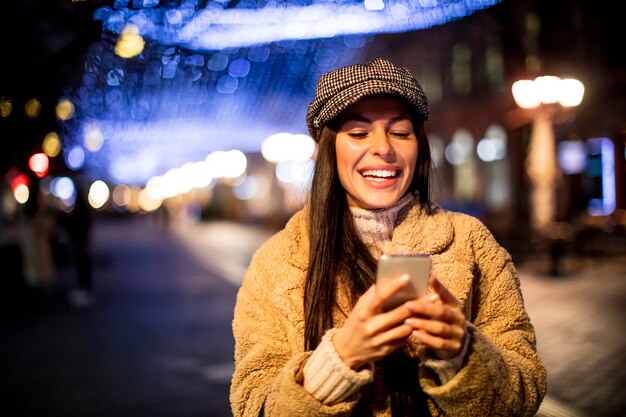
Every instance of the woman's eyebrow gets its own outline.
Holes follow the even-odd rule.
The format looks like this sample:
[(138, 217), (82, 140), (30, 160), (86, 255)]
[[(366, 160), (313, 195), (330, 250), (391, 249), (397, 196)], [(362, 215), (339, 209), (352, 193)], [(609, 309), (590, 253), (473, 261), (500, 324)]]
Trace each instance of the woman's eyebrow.
[(410, 119), (412, 118), (407, 115), (403, 114), (399, 114), (398, 116), (393, 117), (389, 119), (389, 122), (392, 123), (403, 120), (412, 120)]
[(341, 121), (342, 124), (346, 123), (350, 121), (354, 121), (367, 123), (371, 123), (371, 120), (363, 116), (357, 115), (350, 115)]

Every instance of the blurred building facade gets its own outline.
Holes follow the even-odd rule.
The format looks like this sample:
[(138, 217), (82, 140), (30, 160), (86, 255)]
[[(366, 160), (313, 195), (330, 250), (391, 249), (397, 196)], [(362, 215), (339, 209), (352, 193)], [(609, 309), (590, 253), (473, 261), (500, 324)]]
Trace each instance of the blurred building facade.
[[(422, 83), (430, 99), (431, 117), (428, 126), (436, 169), (434, 198), (446, 207), (468, 212), (482, 218), (511, 250), (529, 248), (528, 242), (539, 242), (530, 229), (529, 179), (525, 168), (533, 117), (515, 105), (511, 92), (512, 82), (547, 74), (580, 78), (587, 90), (580, 107), (560, 114), (553, 125), (558, 157), (559, 180), (556, 191), (557, 208), (551, 236), (541, 236), (541, 240), (576, 246), (576, 235), (615, 234), (625, 229), (625, 179), (626, 100), (621, 92), (626, 84), (626, 64), (619, 45), (619, 14), (587, 1), (542, 1), (505, 0), (469, 16), (427, 29), (368, 37), (353, 58), (362, 61), (381, 55), (409, 68)], [(59, 127), (57, 100), (87, 81), (85, 68), (93, 64), (103, 46), (94, 49), (93, 44), (113, 44), (116, 38), (110, 33), (98, 33), (98, 22), (84, 23), (105, 1), (87, 2), (73, 6), (52, 1), (45, 10), (29, 3), (11, 8), (23, 16), (34, 14), (28, 21), (35, 35), (20, 45), (11, 41), (9, 32), (3, 32), (3, 54), (16, 57), (3, 65), (0, 96), (3, 110), (0, 128), (7, 145), (0, 168), (3, 179), (3, 222), (9, 222), (22, 203), (13, 201), (15, 178), (28, 169), (30, 155), (41, 152), (44, 137)], [(151, 212), (161, 206), (173, 212), (171, 219), (225, 218), (246, 221), (265, 221), (277, 227), (305, 201), (307, 181), (286, 177), (310, 174), (310, 164), (288, 166), (266, 161), (258, 151), (247, 150), (243, 174), (212, 178), (195, 187), (157, 196), (146, 191), (147, 184), (117, 183), (92, 177), (87, 180), (94, 188), (95, 208), (106, 213)], [(72, 177), (76, 172), (68, 167), (67, 158), (50, 157), (48, 176), (60, 178)], [(188, 63), (203, 57), (193, 51), (181, 51), (177, 58)], [(72, 198), (56, 197), (59, 209), (72, 211)], [(129, 158), (130, 170), (139, 170), (139, 159)], [(290, 62), (284, 62), (273, 69), (276, 76)], [(305, 54), (316, 45), (295, 50), (295, 54)], [(167, 148), (170, 155), (184, 143)], [(116, 82), (115, 75), (109, 72), (107, 82)], [(162, 51), (170, 60), (176, 57), (170, 52)], [(302, 92), (300, 107), (307, 104)], [(259, 114), (270, 109), (258, 108)], [(587, 237), (581, 245), (589, 245)]]
[[(384, 36), (376, 42), (370, 54), (387, 56), (411, 69), (423, 83), (430, 100), (432, 116), (428, 126), (438, 171), (438, 199), (442, 204), (481, 216), (509, 247), (521, 250), (533, 241), (540, 250), (547, 248), (538, 239), (548, 243), (552, 239), (581, 250), (586, 246), (597, 247), (597, 242), (606, 235), (589, 242), (590, 235), (618, 234), (619, 250), (623, 249), (623, 239), (626, 202), (625, 177), (626, 101), (622, 93), (626, 79), (626, 61), (619, 49), (618, 16), (590, 2), (555, 1), (549, 2), (512, 0), (503, 2), (464, 19), (424, 31)], [(578, 78), (585, 84), (585, 96), (579, 108), (560, 111), (553, 123), (558, 178), (555, 192), (556, 206), (552, 227), (547, 236), (533, 236), (530, 224), (530, 184), (526, 166), (533, 119), (532, 114), (517, 107), (511, 93), (511, 85), (518, 79), (532, 79), (544, 75)]]

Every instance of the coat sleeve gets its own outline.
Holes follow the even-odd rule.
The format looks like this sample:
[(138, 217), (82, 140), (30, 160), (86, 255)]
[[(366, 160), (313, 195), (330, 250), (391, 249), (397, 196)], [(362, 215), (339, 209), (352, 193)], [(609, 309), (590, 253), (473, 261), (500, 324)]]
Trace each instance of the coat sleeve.
[(288, 306), (298, 297), (292, 297), (288, 292), (294, 290), (288, 283), (290, 274), (303, 274), (287, 264), (284, 257), (273, 253), (266, 244), (254, 255), (237, 296), (233, 322), (233, 333), (235, 341), (235, 369), (231, 383), (230, 396), (233, 417), (257, 417), (263, 406), (265, 417), (300, 416), (322, 417), (339, 416), (348, 416), (355, 405), (355, 401), (347, 401), (331, 406), (326, 406), (319, 402), (302, 387), (302, 368), (311, 352), (304, 352), (302, 331), (298, 331), (294, 318), (302, 315)]
[(486, 227), (474, 219), (468, 239), (472, 244), (475, 262), (474, 288), (471, 304), (471, 314), (467, 324), (470, 337), (470, 345), (464, 365), (455, 377), (442, 386), (438, 385), (435, 376), (427, 368), (421, 367), (421, 382), (425, 391), (432, 399), (431, 407), (435, 415), (475, 415), (480, 410), (489, 410), (489, 416), (534, 416), (546, 392), (546, 371), (537, 354), (534, 329), (525, 310), (518, 274), (507, 251), (499, 245)]

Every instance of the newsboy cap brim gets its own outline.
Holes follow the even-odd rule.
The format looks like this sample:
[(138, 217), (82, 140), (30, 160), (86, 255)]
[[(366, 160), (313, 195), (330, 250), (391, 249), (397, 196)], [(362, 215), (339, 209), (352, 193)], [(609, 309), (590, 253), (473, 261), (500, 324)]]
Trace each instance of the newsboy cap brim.
[(396, 96), (406, 104), (413, 115), (421, 121), (427, 120), (429, 116), (427, 98), (420, 84), (406, 68), (397, 67), (387, 60), (380, 58), (375, 58), (366, 65), (356, 64), (337, 69), (321, 76), (318, 82), (314, 99), (309, 106), (306, 119), (309, 132), (314, 141), (319, 141), (319, 136), (323, 127), (342, 113), (346, 109), (364, 98), (375, 95), (389, 95)]

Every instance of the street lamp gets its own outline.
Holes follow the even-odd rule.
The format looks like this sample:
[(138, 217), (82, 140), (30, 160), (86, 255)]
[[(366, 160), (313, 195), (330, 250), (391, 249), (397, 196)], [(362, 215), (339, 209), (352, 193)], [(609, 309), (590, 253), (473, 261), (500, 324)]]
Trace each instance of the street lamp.
[(529, 148), (526, 163), (526, 170), (532, 185), (531, 192), (531, 227), (540, 233), (545, 233), (547, 228), (554, 220), (556, 209), (555, 191), (560, 176), (560, 172), (557, 161), (554, 131), (553, 127), (556, 115), (564, 109), (576, 107), (581, 103), (584, 93), (584, 86), (580, 81), (573, 79), (564, 79), (554, 76), (542, 76), (532, 80), (519, 80), (512, 84), (512, 94), (518, 106), (531, 112), (533, 121)]

